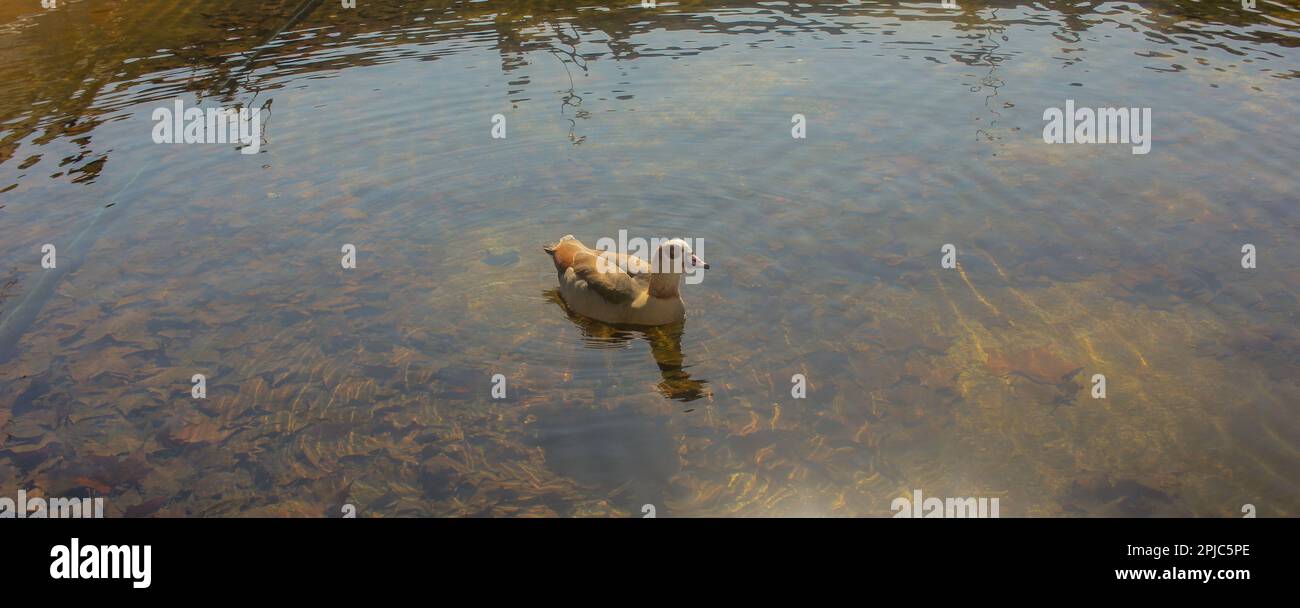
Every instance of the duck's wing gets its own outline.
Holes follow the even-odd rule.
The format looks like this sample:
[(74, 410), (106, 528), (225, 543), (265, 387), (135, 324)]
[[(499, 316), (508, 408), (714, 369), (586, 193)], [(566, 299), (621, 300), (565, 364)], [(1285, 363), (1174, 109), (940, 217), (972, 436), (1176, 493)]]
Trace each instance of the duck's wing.
[(582, 250), (574, 255), (570, 267), (575, 273), (578, 279), (585, 282), (589, 288), (610, 303), (619, 304), (631, 302), (646, 288), (644, 279), (630, 275), (619, 267), (617, 263), (606, 257), (602, 263), (598, 261), (600, 256)]
[(603, 254), (607, 260), (612, 260), (628, 273), (634, 277), (651, 274), (652, 269), (651, 264), (632, 254), (608, 252)]

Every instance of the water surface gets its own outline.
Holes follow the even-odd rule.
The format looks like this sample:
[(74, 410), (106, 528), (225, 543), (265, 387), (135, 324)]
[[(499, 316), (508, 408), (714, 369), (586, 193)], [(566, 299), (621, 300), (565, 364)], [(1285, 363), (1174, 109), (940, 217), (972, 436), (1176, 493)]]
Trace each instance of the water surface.
[[(0, 495), (105, 496), (109, 516), (337, 515), (345, 502), (365, 516), (639, 516), (647, 502), (662, 516), (889, 515), (896, 496), (997, 496), (1002, 516), (1238, 516), (1247, 502), (1267, 517), (1300, 511), (1300, 354), (1296, 168), (1300, 14), (1291, 3), (1147, 2), (939, 2), (678, 2), (644, 10), (635, 3), (489, 2), (263, 2), (103, 1), (0, 7), (0, 318), (12, 318), (0, 373)], [(702, 238), (712, 271), (685, 291), (689, 317), (679, 328), (615, 328), (566, 313), (542, 245), (570, 232), (590, 244), (618, 234)], [(153, 144), (151, 112), (178, 99), (199, 107), (248, 106), (263, 109), (261, 153), (243, 156), (237, 146)], [(1079, 105), (1153, 108), (1155, 141), (1147, 156), (1123, 145), (1045, 145), (1042, 112), (1073, 98)], [(58, 271), (39, 266), (44, 243), (59, 246)], [(956, 245), (960, 269), (940, 269), (940, 247)], [(359, 248), (357, 269), (339, 266), (343, 243)], [(194, 373), (207, 375), (207, 399), (189, 398)], [(1240, 268), (1242, 244), (1257, 246), (1258, 268)], [(790, 137), (794, 113), (808, 117), (807, 139)], [(1107, 376), (1107, 399), (1090, 397), (1093, 374)], [(791, 398), (792, 375), (808, 378), (807, 399)], [(507, 139), (491, 138), (493, 114), (507, 118)], [(506, 377), (507, 398), (492, 399), (492, 375)]]

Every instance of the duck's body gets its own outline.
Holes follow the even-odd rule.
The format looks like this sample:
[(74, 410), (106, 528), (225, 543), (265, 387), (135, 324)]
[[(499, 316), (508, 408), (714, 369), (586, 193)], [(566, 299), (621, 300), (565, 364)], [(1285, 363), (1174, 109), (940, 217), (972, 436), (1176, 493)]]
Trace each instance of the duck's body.
[[(685, 306), (679, 290), (683, 272), (660, 272), (649, 263), (635, 256), (591, 249), (587, 247), (571, 235), (566, 235), (557, 243), (543, 248), (551, 255), (557, 271), (561, 295), (567, 305), (575, 312), (606, 323), (640, 325), (663, 325), (681, 321), (685, 316)], [(678, 255), (688, 256), (702, 266), (708, 268), (692, 254), (683, 241), (671, 241), (660, 248), (656, 255), (669, 260)], [(668, 263), (660, 268), (673, 268)], [(677, 270), (682, 270), (682, 264), (678, 264)]]
[(679, 322), (685, 317), (685, 304), (679, 294), (664, 298), (650, 296), (648, 290), (642, 291), (633, 299), (625, 303), (612, 302), (593, 290), (588, 282), (580, 277), (573, 268), (568, 268), (559, 278), (560, 292), (566, 303), (575, 312), (607, 323), (655, 326)]

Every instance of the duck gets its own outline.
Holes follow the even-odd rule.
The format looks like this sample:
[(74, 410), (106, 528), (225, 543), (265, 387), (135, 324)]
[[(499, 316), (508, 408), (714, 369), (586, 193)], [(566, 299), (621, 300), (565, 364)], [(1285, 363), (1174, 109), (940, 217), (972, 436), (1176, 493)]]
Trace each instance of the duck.
[(681, 287), (685, 273), (700, 269), (709, 269), (710, 265), (696, 256), (687, 242), (681, 239), (671, 239), (659, 245), (652, 256), (659, 264), (652, 264), (633, 255), (589, 248), (571, 234), (542, 248), (552, 258), (558, 277), (560, 294), (567, 306), (575, 312), (604, 323), (647, 326), (665, 325), (684, 321), (686, 310), (681, 294)]

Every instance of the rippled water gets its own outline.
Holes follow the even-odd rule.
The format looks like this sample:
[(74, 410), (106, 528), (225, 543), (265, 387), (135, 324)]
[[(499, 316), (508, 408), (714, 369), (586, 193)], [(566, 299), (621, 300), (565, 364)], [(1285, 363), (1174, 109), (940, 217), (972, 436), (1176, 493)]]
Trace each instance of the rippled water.
[[(1270, 517), (1300, 511), (1300, 331), (1296, 330), (1300, 15), (1293, 3), (1169, 2), (913, 3), (678, 2), (652, 9), (559, 2), (320, 2), (65, 1), (48, 11), (34, 1), (0, 8), (0, 467), (0, 494), (104, 495), (109, 516), (336, 515), (349, 503), (362, 515), (639, 515), (647, 503), (660, 515), (887, 515), (900, 495), (999, 497), (1002, 516), (1115, 515), (1240, 516), (1243, 503)], [(700, 238), (713, 269), (686, 290), (687, 322), (668, 328), (615, 328), (566, 313), (543, 245), (569, 232), (589, 243), (618, 234)], [(263, 109), (261, 153), (242, 155), (237, 146), (153, 144), (151, 112), (178, 99), (199, 107), (248, 106)], [(1045, 145), (1043, 112), (1070, 99), (1082, 106), (1153, 108), (1151, 153), (1134, 156), (1126, 145)], [(358, 246), (357, 269), (340, 268), (342, 244)], [(959, 268), (940, 268), (941, 246), (957, 247)], [(58, 268), (41, 268), (41, 246), (57, 245)], [(207, 399), (190, 398), (194, 373), (207, 375)], [(1258, 248), (1258, 268), (1240, 267), (1244, 243)], [(791, 398), (792, 375), (807, 376), (807, 399)], [(794, 113), (807, 117), (807, 139), (790, 137)], [(1093, 374), (1106, 375), (1107, 398), (1091, 398)], [(507, 118), (507, 139), (491, 138), (493, 114)], [(506, 377), (507, 398), (492, 399), (493, 374)]]

